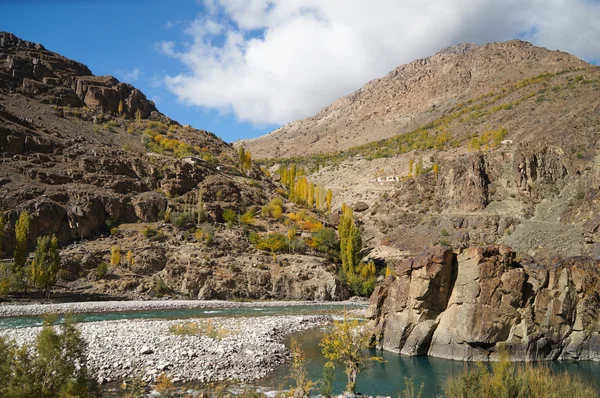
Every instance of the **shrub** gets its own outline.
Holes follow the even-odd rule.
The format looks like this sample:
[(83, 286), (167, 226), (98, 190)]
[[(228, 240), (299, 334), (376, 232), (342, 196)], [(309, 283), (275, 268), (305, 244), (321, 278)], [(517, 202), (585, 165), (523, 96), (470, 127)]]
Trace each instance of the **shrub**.
[(189, 213), (186, 213), (174, 212), (170, 214), (170, 219), (172, 224), (179, 228), (182, 228), (190, 225), (194, 223), (194, 218), (193, 214)]
[(481, 363), (459, 376), (448, 379), (444, 387), (444, 396), (449, 398), (512, 397), (534, 398), (541, 397), (548, 398), (571, 397), (587, 398), (597, 397), (597, 392), (590, 386), (585, 384), (577, 378), (566, 373), (560, 373), (552, 372), (547, 366), (513, 365), (507, 359), (491, 364), (491, 369)]
[(243, 215), (242, 213), (240, 220), (242, 224), (249, 225), (254, 223), (255, 222), (254, 213), (253, 209), (248, 209)]
[(224, 220), (229, 228), (231, 228), (237, 217), (237, 216), (236, 212), (232, 209), (224, 209), (222, 215)]
[(281, 220), (283, 215), (283, 200), (280, 198), (275, 198), (266, 205), (261, 209), (261, 215), (264, 217), (269, 217), (273, 218), (277, 220)]
[(155, 229), (151, 227), (146, 227), (141, 230), (141, 234), (146, 237), (149, 238), (151, 238), (157, 235), (158, 233), (159, 232)]
[(207, 223), (200, 224), (200, 228), (195, 231), (194, 236), (197, 240), (201, 240), (205, 242), (210, 245), (214, 241), (215, 229), (211, 224)]
[(258, 240), (255, 244), (258, 250), (267, 250), (273, 253), (284, 251), (288, 249), (288, 244), (286, 236), (279, 233), (269, 233), (264, 239), (258, 235)]
[(108, 270), (108, 265), (106, 262), (102, 262), (96, 267), (95, 272), (95, 276), (97, 280), (101, 279), (107, 274)]

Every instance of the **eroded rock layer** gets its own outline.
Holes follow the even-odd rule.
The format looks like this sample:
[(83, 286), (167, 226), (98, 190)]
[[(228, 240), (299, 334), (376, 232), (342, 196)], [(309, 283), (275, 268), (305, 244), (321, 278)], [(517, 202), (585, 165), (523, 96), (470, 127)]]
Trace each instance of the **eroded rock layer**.
[(372, 296), (368, 313), (376, 332), (375, 338), (379, 347), (406, 355), (425, 355), (458, 360), (495, 360), (505, 354), (512, 360), (600, 360), (600, 336), (598, 332), (599, 321), (600, 285), (597, 261), (587, 257), (572, 257), (549, 264), (541, 264), (530, 258), (520, 259), (508, 246), (497, 245), (480, 248), (468, 248), (457, 253), (439, 246), (404, 261), (396, 267), (394, 276), (388, 277), (383, 285), (378, 286)]

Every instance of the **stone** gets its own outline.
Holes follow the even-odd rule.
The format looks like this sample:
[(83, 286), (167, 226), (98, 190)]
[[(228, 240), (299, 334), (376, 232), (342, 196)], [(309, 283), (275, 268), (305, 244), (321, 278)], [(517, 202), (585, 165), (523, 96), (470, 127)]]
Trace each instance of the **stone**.
[(146, 346), (142, 346), (142, 348), (140, 350), (140, 354), (146, 355), (153, 354), (154, 352), (150, 347)]

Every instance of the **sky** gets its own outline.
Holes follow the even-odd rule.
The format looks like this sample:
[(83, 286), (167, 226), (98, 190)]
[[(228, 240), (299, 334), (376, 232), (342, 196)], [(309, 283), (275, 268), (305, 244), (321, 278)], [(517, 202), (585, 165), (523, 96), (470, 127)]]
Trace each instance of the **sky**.
[(95, 75), (111, 75), (138, 88), (154, 101), (161, 112), (182, 123), (213, 132), (228, 142), (263, 135), (294, 120), (310, 116), (337, 99), (358, 89), (370, 80), (381, 77), (399, 65), (431, 55), (448, 46), (465, 42), (483, 43), (519, 38), (547, 48), (564, 50), (592, 63), (600, 62), (600, 0), (168, 0), (0, 0), (0, 30), (10, 32), (24, 39), (43, 44), (47, 49), (86, 64)]

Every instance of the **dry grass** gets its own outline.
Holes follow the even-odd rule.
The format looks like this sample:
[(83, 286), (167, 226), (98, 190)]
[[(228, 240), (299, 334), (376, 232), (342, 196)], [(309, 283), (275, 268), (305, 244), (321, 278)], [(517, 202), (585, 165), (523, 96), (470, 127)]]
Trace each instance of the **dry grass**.
[(216, 326), (211, 319), (201, 323), (193, 321), (171, 325), (168, 330), (173, 334), (181, 336), (205, 336), (216, 340), (220, 340), (224, 338), (238, 333), (238, 331), (226, 328), (222, 326)]
[(479, 364), (474, 368), (457, 377), (450, 378), (445, 384), (443, 397), (454, 398), (483, 398), (487, 397), (502, 398), (592, 398), (598, 396), (598, 391), (575, 376), (563, 372), (559, 373), (551, 371), (547, 366), (516, 365), (505, 360), (492, 364), (491, 371), (485, 364)]

